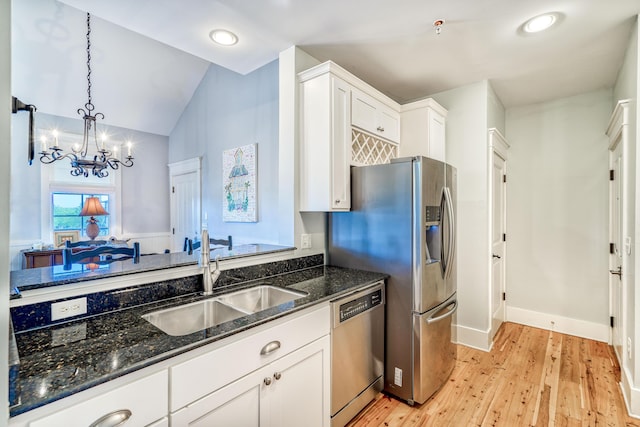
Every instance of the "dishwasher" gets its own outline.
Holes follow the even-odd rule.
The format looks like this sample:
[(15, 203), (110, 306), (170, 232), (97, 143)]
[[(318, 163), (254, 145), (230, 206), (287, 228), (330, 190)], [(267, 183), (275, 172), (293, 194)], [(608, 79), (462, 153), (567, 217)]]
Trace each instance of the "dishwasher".
[(331, 344), (331, 427), (343, 427), (369, 403), (384, 387), (383, 375), (384, 369), (385, 291), (384, 282), (378, 282), (366, 288), (331, 302), (332, 319)]

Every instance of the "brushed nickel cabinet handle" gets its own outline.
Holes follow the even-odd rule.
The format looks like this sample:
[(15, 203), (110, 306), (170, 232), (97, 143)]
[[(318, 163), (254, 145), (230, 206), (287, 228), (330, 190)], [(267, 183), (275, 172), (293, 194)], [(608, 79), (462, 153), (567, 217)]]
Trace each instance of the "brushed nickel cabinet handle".
[(277, 380), (281, 379), (282, 374), (280, 373), (282, 372), (275, 372), (274, 374), (274, 378)]
[(132, 412), (127, 409), (120, 409), (122, 410), (117, 410), (103, 416), (97, 420), (92, 423), (89, 427), (115, 427), (123, 425), (131, 416)]
[(272, 381), (270, 377), (265, 377), (264, 380), (263, 379), (265, 385), (268, 386), (272, 383)]
[(274, 351), (275, 351), (280, 348), (281, 344), (279, 341), (275, 340), (267, 344), (261, 349), (260, 354), (261, 355), (265, 355), (269, 354)]
[(377, 127), (377, 131), (382, 132), (384, 132), (385, 129), (383, 127), (379, 126)]

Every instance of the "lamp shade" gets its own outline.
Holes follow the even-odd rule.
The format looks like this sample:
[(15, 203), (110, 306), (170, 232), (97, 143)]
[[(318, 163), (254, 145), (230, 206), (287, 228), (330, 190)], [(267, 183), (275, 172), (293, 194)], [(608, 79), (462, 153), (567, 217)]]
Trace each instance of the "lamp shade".
[(109, 215), (102, 206), (98, 197), (90, 197), (85, 200), (84, 205), (79, 215), (82, 216), (92, 216)]

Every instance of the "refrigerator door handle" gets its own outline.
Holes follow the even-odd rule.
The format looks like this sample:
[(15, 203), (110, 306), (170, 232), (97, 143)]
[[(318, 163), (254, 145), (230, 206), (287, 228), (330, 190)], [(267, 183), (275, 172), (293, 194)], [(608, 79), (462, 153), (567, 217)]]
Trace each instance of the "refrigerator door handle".
[(450, 267), (454, 257), (456, 248), (456, 223), (454, 213), (452, 198), (449, 187), (444, 187), (444, 193), (447, 210), (447, 217), (449, 224), (449, 236), (446, 266), (447, 266), (446, 277), (447, 279), (451, 273), (451, 269)]
[[(436, 312), (426, 320), (426, 324), (431, 324), (437, 322), (453, 315), (457, 310), (458, 304), (456, 299), (442, 309)], [(445, 314), (438, 316), (434, 316), (445, 309), (449, 309)]]

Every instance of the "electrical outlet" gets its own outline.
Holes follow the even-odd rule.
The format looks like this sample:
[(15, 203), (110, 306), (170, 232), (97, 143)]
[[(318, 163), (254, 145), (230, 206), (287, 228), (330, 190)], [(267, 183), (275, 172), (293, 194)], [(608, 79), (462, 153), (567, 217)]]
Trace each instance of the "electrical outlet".
[(301, 237), (301, 248), (304, 249), (309, 249), (312, 247), (311, 242), (311, 238), (310, 234), (302, 234)]
[(630, 337), (628, 337), (627, 340), (627, 354), (629, 359), (632, 359), (632, 341)]
[(85, 297), (64, 301), (51, 304), (51, 320), (54, 321), (87, 313), (87, 298)]

